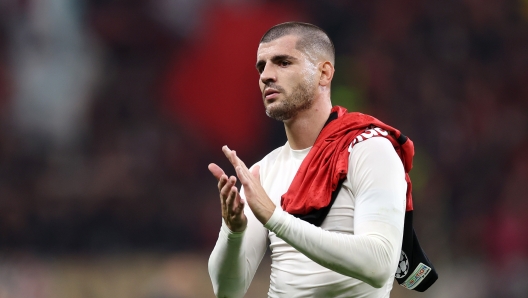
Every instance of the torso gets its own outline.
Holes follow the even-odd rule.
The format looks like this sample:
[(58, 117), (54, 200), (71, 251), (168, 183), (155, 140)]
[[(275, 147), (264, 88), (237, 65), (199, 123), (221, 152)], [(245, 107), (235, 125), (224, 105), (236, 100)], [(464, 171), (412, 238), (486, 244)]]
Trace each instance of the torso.
[[(282, 240), (270, 231), (268, 235), (270, 242), (272, 264), (270, 282), (269, 297), (367, 297), (388, 297), (392, 286), (388, 284), (380, 289), (376, 289), (361, 281), (335, 272), (314, 262)], [(287, 144), (272, 152), (259, 163), (261, 167), (260, 173), (262, 185), (272, 200), (277, 206), (281, 205), (281, 197), (288, 189), (297, 171), (310, 149), (298, 150), (292, 150)], [(346, 179), (327, 217), (321, 226), (322, 229), (339, 233), (354, 234), (354, 213), (355, 199), (350, 182)]]

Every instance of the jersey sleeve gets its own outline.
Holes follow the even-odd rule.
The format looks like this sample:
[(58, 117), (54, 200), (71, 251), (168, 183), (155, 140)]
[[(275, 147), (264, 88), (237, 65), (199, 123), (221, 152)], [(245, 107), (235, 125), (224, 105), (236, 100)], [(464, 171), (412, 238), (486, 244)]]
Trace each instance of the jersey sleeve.
[(394, 276), (401, 248), (404, 220), (406, 184), (403, 166), (390, 142), (384, 138), (373, 138), (354, 145), (349, 160), (348, 178), (351, 182), (351, 190), (355, 198), (354, 225), (354, 234), (347, 234), (327, 231), (299, 219), (285, 212), (278, 206), (265, 226), (286, 242), (317, 263), (334, 271), (363, 281), (375, 287), (381, 287)]
[[(246, 229), (242, 232), (231, 232), (223, 220), (218, 239), (209, 259), (208, 266), (209, 273), (213, 286), (216, 297), (231, 297), (236, 298), (244, 296), (267, 249), (267, 237), (268, 231), (256, 218), (253, 214), (247, 202), (244, 211), (248, 221)], [(241, 197), (245, 200), (243, 187), (240, 192)]]

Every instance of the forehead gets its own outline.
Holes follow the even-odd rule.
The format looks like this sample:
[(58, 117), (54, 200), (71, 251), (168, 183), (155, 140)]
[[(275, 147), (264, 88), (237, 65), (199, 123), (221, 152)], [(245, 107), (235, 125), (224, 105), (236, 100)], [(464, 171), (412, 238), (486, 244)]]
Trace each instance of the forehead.
[(292, 35), (287, 35), (268, 42), (259, 44), (257, 52), (257, 61), (262, 60), (266, 60), (274, 56), (279, 55), (288, 55), (296, 57), (303, 54), (296, 48), (296, 44), (299, 37)]

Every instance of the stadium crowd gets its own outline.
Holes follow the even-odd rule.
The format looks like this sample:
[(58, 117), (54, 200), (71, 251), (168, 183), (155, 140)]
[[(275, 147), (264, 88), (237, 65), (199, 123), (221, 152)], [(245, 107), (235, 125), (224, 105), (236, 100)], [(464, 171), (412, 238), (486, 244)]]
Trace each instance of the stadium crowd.
[(528, 171), (528, 1), (476, 0), (277, 1), (149, 0), (22, 1), (8, 0), (0, 3), (0, 250), (5, 253), (23, 251), (51, 254), (94, 253), (145, 250), (210, 252), (217, 236), (220, 216), (215, 184), (207, 171), (208, 162), (222, 160), (220, 147), (227, 143), (250, 163), (284, 142), (281, 124), (268, 119), (263, 111), (254, 66), (256, 49), (262, 33), (273, 24), (290, 20), (310, 21), (326, 30), (335, 42), (337, 59), (332, 102), (374, 116), (401, 129), (417, 146), (412, 174), (415, 205), (415, 227), (433, 263), (490, 272), (483, 277), (487, 297), (526, 297), (528, 288)]

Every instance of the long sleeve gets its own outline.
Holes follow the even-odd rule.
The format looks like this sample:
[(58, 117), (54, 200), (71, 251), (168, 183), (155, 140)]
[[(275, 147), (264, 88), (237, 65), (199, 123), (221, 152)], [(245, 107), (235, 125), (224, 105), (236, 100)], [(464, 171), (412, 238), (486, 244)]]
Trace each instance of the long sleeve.
[(383, 138), (374, 138), (354, 145), (349, 161), (349, 170), (347, 179), (351, 182), (350, 192), (355, 198), (354, 225), (354, 234), (347, 234), (327, 231), (292, 216), (284, 211), (278, 206), (270, 219), (265, 226), (280, 238), (317, 263), (336, 272), (359, 279), (375, 287), (381, 287), (394, 275), (401, 248), (405, 208), (405, 198), (406, 186), (403, 166), (389, 141)]
[[(267, 248), (267, 231), (259, 221), (255, 218), (247, 203), (244, 211), (248, 219), (248, 223), (247, 227), (243, 232), (237, 233), (231, 232), (222, 219), (222, 225), (217, 242), (209, 258), (208, 267), (211, 280), (216, 297), (225, 297), (236, 298), (244, 296), (263, 257)], [(244, 200), (243, 190), (240, 193)]]

